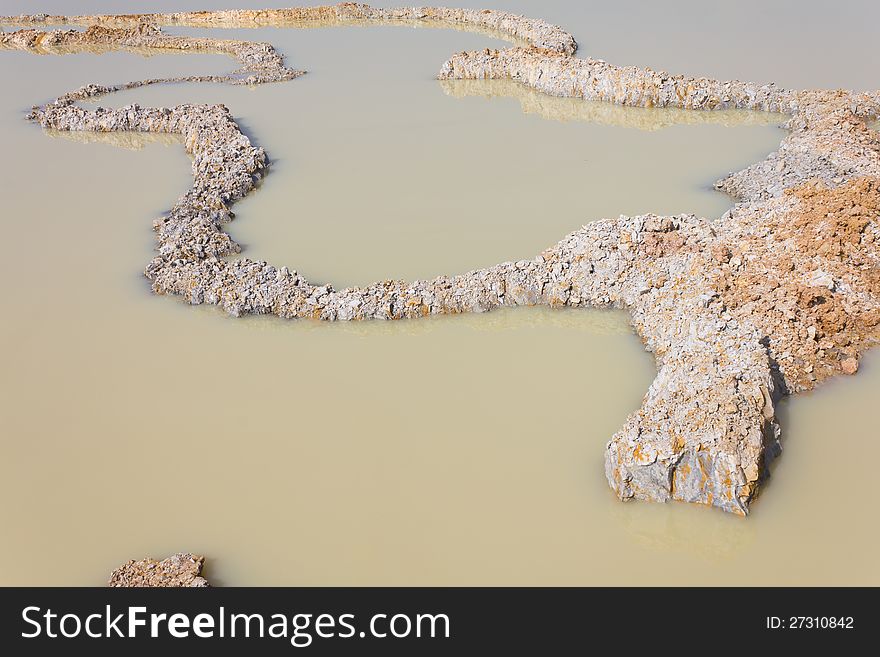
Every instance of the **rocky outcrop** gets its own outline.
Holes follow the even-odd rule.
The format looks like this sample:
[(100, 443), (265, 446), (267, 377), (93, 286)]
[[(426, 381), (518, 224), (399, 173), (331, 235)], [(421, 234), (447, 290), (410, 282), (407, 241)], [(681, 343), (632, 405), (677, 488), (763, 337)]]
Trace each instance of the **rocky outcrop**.
[(204, 561), (204, 557), (187, 553), (178, 553), (160, 561), (148, 558), (137, 561), (131, 560), (113, 571), (108, 582), (109, 587), (164, 587), (168, 588), (187, 587), (209, 587), (208, 581), (201, 576)]
[(241, 132), (225, 106), (183, 105), (171, 108), (82, 109), (75, 101), (155, 81), (141, 81), (115, 87), (89, 86), (34, 109), (29, 118), (50, 129), (93, 132), (134, 131), (181, 135), (193, 161), (193, 185), (155, 225), (158, 253), (145, 270), (156, 294), (174, 294), (193, 304), (217, 304), (234, 316), (252, 313), (325, 320), (400, 319), (436, 314), (487, 311), (500, 306), (531, 305), (626, 308), (640, 337), (657, 358), (658, 373), (641, 406), (607, 444), (605, 469), (609, 483), (621, 499), (677, 500), (707, 504), (744, 515), (779, 448), (780, 429), (774, 407), (780, 396), (810, 389), (829, 375), (857, 372), (860, 354), (880, 337), (880, 139), (864, 122), (880, 114), (880, 94), (786, 90), (769, 85), (686, 77), (574, 57), (575, 41), (558, 27), (500, 12), (436, 9), (381, 10), (350, 4), (327, 8), (100, 17), (16, 17), (15, 23), (84, 23), (99, 27), (56, 35), (31, 29), (0, 35), (0, 46), (38, 49), (49, 45), (82, 46), (93, 42), (177, 49), (217, 49), (240, 59), (243, 71), (220, 81), (239, 84), (275, 81), (296, 77), (269, 45), (163, 36), (156, 25), (196, 24), (218, 26), (301, 20), (391, 21), (414, 20), (500, 31), (528, 46), (457, 54), (441, 67), (440, 79), (509, 79), (546, 94), (649, 108), (675, 108), (706, 111), (746, 109), (788, 113), (789, 136), (767, 159), (716, 184), (739, 202), (714, 222), (691, 215), (622, 217), (592, 222), (534, 258), (429, 281), (382, 281), (366, 287), (342, 289), (313, 285), (294, 270), (248, 259), (227, 259), (241, 249), (223, 229), (233, 215), (229, 206), (249, 192), (267, 171), (267, 155)]

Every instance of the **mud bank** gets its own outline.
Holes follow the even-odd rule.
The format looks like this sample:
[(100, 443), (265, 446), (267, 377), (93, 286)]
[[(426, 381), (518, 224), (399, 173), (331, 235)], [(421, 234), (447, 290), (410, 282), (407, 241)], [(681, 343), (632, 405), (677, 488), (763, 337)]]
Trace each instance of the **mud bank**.
[(114, 587), (209, 587), (208, 581), (201, 576), (204, 561), (204, 557), (187, 553), (178, 553), (160, 561), (147, 558), (137, 561), (129, 561), (112, 571), (107, 586)]
[[(880, 138), (865, 125), (880, 114), (880, 93), (859, 94), (842, 91), (790, 91), (767, 85), (680, 76), (574, 57), (575, 40), (558, 27), (501, 12), (436, 9), (377, 10), (358, 4), (323, 8), (127, 16), (21, 16), (2, 20), (8, 24), (83, 24), (88, 30), (51, 32), (29, 29), (0, 34), (0, 46), (52, 53), (100, 45), (222, 52), (237, 58), (242, 68), (229, 76), (145, 80), (110, 87), (90, 85), (33, 110), (29, 117), (47, 129), (92, 132), (150, 132), (182, 135), (193, 162), (193, 185), (155, 225), (158, 253), (145, 270), (155, 293), (179, 295), (192, 304), (215, 303), (235, 317), (249, 313), (329, 320), (417, 318), (431, 314), (483, 312), (502, 306), (527, 305), (617, 307), (629, 310), (634, 328), (657, 359), (658, 373), (640, 408), (608, 442), (605, 467), (609, 483), (621, 499), (678, 500), (712, 505), (744, 515), (779, 448), (780, 428), (773, 405), (781, 396), (807, 390), (832, 374), (857, 372), (861, 352), (876, 342), (880, 331)], [(253, 146), (224, 105), (181, 105), (171, 108), (82, 109), (75, 102), (127, 88), (168, 81), (208, 81), (249, 84), (292, 79), (302, 73), (286, 67), (272, 45), (163, 35), (158, 25), (230, 26), (290, 23), (303, 20), (369, 22), (418, 21), (500, 32), (528, 46), (456, 54), (442, 66), (439, 79), (511, 79), (544, 94), (650, 108), (675, 108), (705, 111), (755, 109), (788, 114), (789, 135), (767, 159), (716, 183), (739, 203), (715, 222), (691, 215), (622, 217), (593, 222), (533, 258), (428, 281), (382, 281), (366, 287), (342, 289), (312, 285), (295, 271), (248, 259), (226, 259), (241, 249), (222, 228), (233, 216), (230, 206), (251, 191), (268, 169), (264, 149)]]

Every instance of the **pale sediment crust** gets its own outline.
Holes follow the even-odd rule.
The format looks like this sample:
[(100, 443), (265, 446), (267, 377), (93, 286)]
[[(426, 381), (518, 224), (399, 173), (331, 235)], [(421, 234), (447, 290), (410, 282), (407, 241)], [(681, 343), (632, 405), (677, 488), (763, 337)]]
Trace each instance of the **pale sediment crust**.
[(186, 587), (209, 587), (207, 580), (201, 576), (204, 563), (204, 557), (187, 553), (178, 553), (160, 561), (149, 558), (129, 561), (112, 571), (108, 583), (109, 587), (148, 587), (152, 588), (161, 587), (171, 588)]
[(620, 499), (677, 500), (713, 505), (726, 511), (745, 514), (779, 447), (780, 430), (773, 405), (782, 395), (804, 391), (834, 373), (856, 373), (861, 352), (876, 342), (880, 333), (880, 140), (864, 123), (880, 113), (880, 93), (860, 94), (843, 91), (789, 91), (769, 85), (686, 77), (574, 57), (575, 41), (558, 27), (500, 12), (440, 9), (378, 10), (360, 4), (323, 8), (106, 17), (16, 17), (5, 22), (93, 24), (87, 31), (51, 33), (29, 30), (0, 35), (0, 46), (51, 51), (50, 46), (69, 48), (95, 43), (225, 52), (242, 61), (242, 71), (213, 81), (250, 84), (296, 78), (269, 44), (164, 36), (155, 25), (201, 25), (217, 27), (310, 19), (363, 21), (432, 20), (500, 31), (530, 46), (456, 54), (441, 68), (440, 79), (512, 79), (545, 94), (636, 106), (712, 110), (750, 109), (789, 114), (789, 135), (767, 159), (716, 184), (739, 202), (722, 219), (711, 221), (691, 215), (622, 217), (590, 223), (531, 260), (506, 263), (456, 276), (442, 276), (430, 281), (382, 281), (366, 287), (343, 289), (312, 285), (295, 271), (248, 259), (224, 259), (241, 250), (221, 226), (233, 216), (228, 207), (255, 187), (269, 165), (263, 149), (252, 145), (224, 106), (182, 105), (172, 108), (82, 109), (75, 101), (160, 80), (107, 87), (91, 85), (33, 110), (30, 118), (49, 129), (98, 132), (131, 131), (180, 134), (193, 160), (193, 185), (155, 225), (158, 253), (145, 270), (156, 294), (177, 294), (192, 304), (213, 303), (235, 316), (251, 313), (326, 320), (399, 319), (446, 313), (484, 312), (500, 306), (535, 305), (626, 308), (640, 337), (657, 358), (658, 373), (641, 406), (607, 444), (605, 473)]

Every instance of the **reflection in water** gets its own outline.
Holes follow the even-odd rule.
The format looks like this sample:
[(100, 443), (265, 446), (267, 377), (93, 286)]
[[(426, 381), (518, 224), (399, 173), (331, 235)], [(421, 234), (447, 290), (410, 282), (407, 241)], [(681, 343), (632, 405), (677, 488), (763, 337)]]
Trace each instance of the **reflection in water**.
[(85, 144), (103, 144), (129, 150), (141, 150), (152, 144), (160, 144), (164, 146), (182, 146), (180, 135), (161, 133), (126, 132), (106, 132), (102, 133), (94, 132), (68, 131), (49, 129), (44, 129), (44, 134), (53, 139), (62, 139)]
[[(461, 316), (429, 316), (417, 320), (384, 322), (362, 321), (329, 323), (332, 328), (328, 329), (328, 323), (317, 321), (302, 322), (301, 332), (333, 330), (343, 334), (357, 336), (398, 335), (425, 336), (444, 329), (448, 322), (457, 322), (468, 327), (471, 331), (493, 333), (514, 329), (524, 329), (571, 328), (576, 321), (577, 327), (591, 335), (614, 336), (632, 336), (632, 330), (627, 313), (604, 309), (553, 309), (542, 306), (533, 308), (512, 322), (510, 315), (517, 310), (508, 308), (480, 314), (469, 313)], [(274, 316), (249, 315), (239, 318), (257, 332), (285, 330), (283, 322), (278, 322)], [(221, 309), (205, 307), (206, 312), (222, 314)]]
[[(632, 543), (652, 553), (666, 553), (670, 552), (720, 567), (740, 555), (755, 551), (757, 537), (756, 522), (745, 521), (738, 517), (717, 517), (717, 508), (682, 508), (684, 504), (674, 503), (664, 506), (637, 503), (616, 505), (612, 510), (611, 516)], [(713, 517), (703, 517), (705, 513)], [(683, 577), (682, 582), (690, 580)]]
[(776, 126), (788, 120), (785, 115), (775, 113), (737, 110), (705, 111), (692, 111), (675, 108), (649, 108), (614, 105), (610, 103), (546, 95), (512, 80), (477, 79), (473, 80), (442, 80), (438, 81), (446, 94), (458, 98), (474, 96), (486, 99), (511, 98), (517, 100), (524, 114), (535, 114), (545, 119), (565, 122), (574, 121), (651, 131), (678, 125), (714, 125), (726, 127), (747, 126)]

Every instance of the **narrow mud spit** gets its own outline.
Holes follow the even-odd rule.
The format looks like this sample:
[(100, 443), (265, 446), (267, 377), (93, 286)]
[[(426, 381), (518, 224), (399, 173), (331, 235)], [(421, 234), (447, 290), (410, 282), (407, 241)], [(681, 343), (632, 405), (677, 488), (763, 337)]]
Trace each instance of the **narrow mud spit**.
[[(865, 123), (880, 116), (880, 92), (792, 91), (768, 85), (687, 77), (575, 57), (575, 40), (558, 26), (501, 12), (432, 8), (375, 10), (362, 4), (319, 8), (106, 16), (24, 16), (1, 19), (6, 25), (87, 25), (86, 31), (29, 29), (0, 34), (2, 47), (57, 54), (91, 48), (161, 49), (173, 52), (221, 52), (239, 60), (241, 68), (228, 75), (143, 80), (112, 86), (89, 85), (32, 110), (30, 118), (46, 128), (73, 131), (133, 131), (180, 134), (193, 160), (193, 185), (155, 225), (158, 254), (145, 269), (156, 293), (178, 295), (193, 304), (216, 303), (235, 316), (251, 313), (328, 320), (417, 318), (431, 314), (487, 311), (500, 306), (527, 305), (617, 307), (629, 309), (636, 331), (657, 359), (658, 373), (641, 406), (607, 444), (605, 473), (620, 499), (679, 500), (712, 505), (744, 515), (779, 448), (780, 431), (773, 405), (783, 395), (806, 391), (834, 373), (856, 373), (861, 352), (877, 342), (880, 329), (880, 139)], [(311, 284), (293, 270), (247, 259), (225, 259), (241, 249), (222, 228), (233, 216), (229, 207), (252, 190), (269, 167), (264, 149), (252, 145), (223, 105), (182, 105), (172, 108), (83, 109), (75, 103), (123, 89), (174, 81), (250, 84), (291, 80), (303, 73), (289, 68), (270, 44), (165, 35), (160, 25), (216, 27), (398, 23), (418, 23), (490, 33), (515, 42), (514, 48), (457, 53), (441, 67), (439, 79), (509, 78), (545, 94), (636, 106), (715, 110), (746, 109), (788, 113), (789, 135), (769, 158), (716, 183), (738, 202), (723, 218), (712, 221), (691, 215), (622, 217), (593, 222), (534, 258), (429, 281), (382, 281), (366, 287), (339, 290)]]

